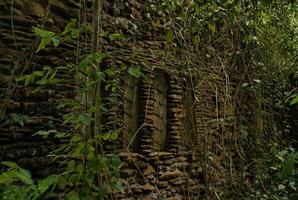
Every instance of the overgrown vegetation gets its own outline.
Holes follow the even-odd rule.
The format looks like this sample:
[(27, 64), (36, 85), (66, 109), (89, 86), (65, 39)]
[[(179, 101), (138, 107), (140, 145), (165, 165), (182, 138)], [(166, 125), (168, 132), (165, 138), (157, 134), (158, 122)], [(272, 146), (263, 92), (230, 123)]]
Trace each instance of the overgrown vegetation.
[[(8, 167), (8, 171), (1, 174), (0, 179), (0, 183), (1, 187), (0, 191), (3, 199), (38, 199), (50, 195), (57, 188), (63, 189), (63, 195), (67, 199), (102, 199), (108, 192), (121, 190), (122, 186), (117, 180), (121, 162), (118, 156), (114, 154), (108, 155), (104, 155), (102, 148), (102, 140), (113, 140), (117, 139), (119, 130), (106, 129), (105, 125), (99, 124), (95, 124), (98, 116), (94, 113), (102, 113), (108, 111), (109, 107), (115, 106), (117, 99), (116, 93), (119, 88), (117, 79), (112, 79), (116, 72), (112, 68), (108, 68), (102, 71), (100, 65), (105, 55), (98, 51), (79, 56), (82, 58), (78, 65), (75, 63), (69, 63), (65, 66), (60, 67), (53, 69), (49, 67), (44, 67), (42, 71), (34, 71), (30, 74), (23, 75), (16, 80), (21, 82), (26, 86), (33, 85), (37, 86), (36, 90), (41, 90), (52, 85), (59, 83), (64, 80), (56, 79), (56, 71), (62, 70), (77, 77), (74, 83), (76, 99), (64, 99), (58, 103), (57, 108), (69, 110), (64, 115), (63, 126), (73, 127), (67, 132), (54, 129), (48, 130), (41, 130), (34, 134), (45, 138), (52, 137), (69, 141), (59, 146), (49, 154), (54, 160), (58, 160), (59, 165), (64, 169), (37, 182), (32, 179), (30, 172), (11, 162), (2, 162), (2, 164)], [(57, 47), (63, 42), (70, 42), (91, 29), (84, 25), (78, 27), (77, 20), (73, 19), (66, 27), (64, 31), (60, 34), (34, 27), (33, 32), (41, 40), (36, 52), (42, 51), (49, 45)], [(106, 84), (105, 90), (112, 92), (105, 104), (98, 104), (95, 100), (98, 85), (103, 80)], [(16, 123), (23, 126), (28, 117), (24, 115), (16, 115), (7, 119), (6, 124)], [(112, 33), (109, 37), (113, 37)]]
[[(275, 0), (241, 1), (236, 0), (214, 1), (195, 1), (163, 0), (159, 2), (151, 0), (147, 2), (148, 10), (147, 16), (154, 26), (163, 28), (165, 41), (170, 45), (182, 51), (188, 51), (202, 55), (210, 64), (219, 63), (234, 76), (228, 77), (236, 83), (234, 102), (238, 112), (237, 124), (240, 128), (241, 139), (235, 143), (243, 144), (241, 151), (243, 168), (241, 172), (243, 182), (236, 185), (232, 183), (222, 186), (220, 194), (215, 191), (208, 191), (220, 199), (298, 199), (297, 184), (297, 164), (298, 160), (296, 132), (298, 124), (286, 117), (286, 109), (297, 109), (298, 101), (297, 85), (298, 43), (298, 3), (294, 1)], [(106, 55), (101, 51), (98, 43), (94, 38), (104, 38), (111, 41), (124, 39), (124, 34), (117, 33), (96, 32), (91, 25), (78, 19), (72, 19), (61, 34), (38, 27), (32, 29), (39, 41), (35, 53), (45, 50), (50, 46), (56, 48), (65, 43), (78, 41), (75, 61), (53, 69), (47, 66), (40, 70), (18, 77), (16, 81), (27, 86), (34, 85), (38, 91), (66, 80), (56, 78), (57, 72), (61, 71), (75, 78), (73, 98), (64, 99), (57, 104), (58, 108), (65, 111), (63, 125), (69, 128), (69, 132), (54, 129), (40, 130), (34, 135), (46, 138), (51, 137), (67, 141), (49, 154), (62, 167), (57, 173), (40, 180), (33, 180), (30, 172), (11, 162), (1, 162), (8, 170), (0, 175), (0, 193), (3, 199), (39, 199), (52, 196), (54, 190), (61, 190), (63, 198), (74, 200), (79, 199), (101, 199), (123, 189), (119, 180), (121, 162), (117, 154), (105, 154), (103, 150), (103, 142), (117, 139), (122, 127), (116, 127), (117, 115), (110, 116), (109, 122), (103, 123), (102, 117), (119, 105), (120, 81), (118, 77), (120, 73), (126, 71), (134, 77), (148, 79), (138, 66), (100, 66), (105, 63)], [(22, 127), (29, 118), (22, 113), (6, 117), (5, 125), (16, 124)], [(87, 42), (94, 41), (91, 49), (79, 45), (82, 37)]]

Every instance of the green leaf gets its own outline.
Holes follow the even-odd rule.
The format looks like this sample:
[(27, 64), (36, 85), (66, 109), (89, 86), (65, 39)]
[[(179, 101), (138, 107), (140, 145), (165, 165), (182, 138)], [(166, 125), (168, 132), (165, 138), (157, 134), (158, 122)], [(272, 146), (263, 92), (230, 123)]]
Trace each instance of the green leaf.
[(15, 175), (15, 171), (6, 171), (8, 172), (4, 172), (0, 174), (0, 186), (3, 184), (11, 184), (16, 181)]
[(105, 54), (104, 54), (100, 52), (97, 52), (93, 54), (89, 54), (86, 56), (85, 57), (79, 64), (80, 69), (81, 68), (84, 68), (89, 67), (94, 60), (99, 63), (103, 60), (104, 57), (105, 59)]
[(110, 163), (113, 167), (118, 168), (119, 168), (121, 164), (121, 160), (120, 160), (119, 156), (115, 155), (112, 155), (110, 159)]
[(61, 132), (57, 132), (54, 137), (57, 138), (65, 138), (69, 136), (70, 134), (69, 133)]
[(31, 173), (27, 170), (23, 169), (19, 169), (18, 173), (16, 173), (17, 178), (22, 182), (25, 184), (32, 185), (34, 184), (32, 179), (31, 177)]
[(291, 175), (294, 168), (295, 163), (298, 156), (298, 154), (294, 153), (290, 153), (286, 158), (283, 164), (282, 169), (280, 173), (278, 173), (278, 177), (282, 180), (284, 180), (290, 176)]
[(67, 200), (80, 200), (79, 195), (77, 192), (72, 191), (68, 193), (67, 196)]
[(209, 29), (214, 33), (216, 29), (215, 24), (213, 24), (209, 23), (208, 26)]
[(80, 135), (75, 135), (71, 138), (70, 142), (72, 143), (76, 143), (80, 141), (81, 141), (81, 139)]
[(96, 74), (96, 79), (101, 81), (105, 80), (105, 73), (101, 72), (102, 71), (97, 71)]
[(25, 75), (17, 79), (17, 81), (25, 81), (25, 84), (23, 85), (27, 86), (32, 83), (34, 83), (36, 78), (38, 77), (42, 77), (43, 76), (45, 72), (43, 71), (34, 71), (33, 73)]
[(65, 29), (62, 34), (64, 35), (70, 32), (76, 28), (77, 23), (77, 19), (73, 18), (72, 18), (70, 22), (66, 25)]
[(66, 186), (67, 182), (66, 178), (63, 176), (58, 176), (57, 184), (59, 188), (60, 187), (64, 188)]
[(51, 38), (52, 41), (54, 46), (56, 47), (59, 46), (60, 42), (60, 38), (57, 36), (55, 36)]
[(43, 30), (39, 28), (35, 27), (33, 27), (33, 31), (35, 35), (41, 38), (50, 38), (55, 35), (55, 33), (50, 31)]
[[(99, 51), (94, 54), (94, 55), (96, 62), (100, 63), (105, 57), (105, 54)], [(93, 54), (92, 55), (93, 57)]]
[(89, 163), (89, 167), (92, 169), (97, 172), (102, 170), (106, 167), (105, 166), (104, 162), (98, 158), (94, 158), (90, 160)]
[(193, 41), (195, 45), (199, 45), (201, 40), (200, 35), (198, 34), (194, 36)]
[(174, 34), (173, 30), (169, 30), (166, 34), (166, 41), (169, 42), (173, 42), (174, 40)]
[(117, 72), (115, 68), (114, 67), (110, 67), (106, 69), (105, 72), (108, 76), (112, 76), (116, 74)]
[(108, 140), (110, 137), (110, 133), (104, 133), (102, 136), (103, 141), (104, 140)]
[(293, 105), (298, 104), (298, 95), (295, 95), (293, 99), (290, 101), (290, 105)]
[(115, 40), (119, 40), (124, 38), (124, 35), (117, 33), (113, 33), (115, 34), (109, 34), (109, 38), (111, 41)]
[(76, 39), (74, 38), (78, 38), (79, 34), (79, 29), (73, 29), (71, 32), (71, 38)]
[(27, 115), (21, 114), (15, 114), (17, 115), (12, 115), (11, 119), (12, 117), (11, 121), (18, 124), (23, 127), (26, 122), (27, 122), (29, 117)]
[(51, 186), (57, 183), (58, 181), (58, 176), (56, 175), (51, 175), (47, 177), (46, 178), (39, 181), (38, 184), (37, 188), (40, 194), (42, 194), (48, 190), (50, 186)]
[(34, 185), (33, 181), (31, 177), (31, 173), (27, 170), (23, 169), (20, 167), (15, 163), (7, 161), (2, 162), (0, 163), (7, 166), (11, 168), (6, 172), (2, 173), (0, 176), (0, 184), (2, 184), (8, 181), (9, 182), (19, 181), (26, 185)]
[(1, 162), (1, 164), (11, 168), (20, 169), (20, 167), (14, 162), (8, 161), (5, 161)]
[(38, 52), (46, 47), (46, 45), (48, 45), (51, 41), (52, 38), (50, 37), (45, 37), (47, 38), (42, 38), (37, 50), (35, 51)]
[(32, 136), (36, 136), (37, 135), (42, 136), (42, 138), (46, 138), (49, 137), (50, 134), (58, 134), (59, 132), (55, 130), (49, 130), (47, 131), (41, 130), (39, 131), (32, 135)]
[(98, 198), (101, 200), (103, 200), (108, 191), (106, 186), (102, 185), (99, 189), (98, 194)]
[(139, 67), (130, 67), (128, 71), (129, 74), (137, 78), (140, 78), (142, 74), (142, 73)]
[(121, 192), (123, 189), (122, 184), (118, 182), (114, 183), (112, 183), (112, 187), (114, 191), (119, 192)]
[(85, 68), (90, 66), (91, 62), (91, 59), (89, 54), (88, 56), (87, 56), (79, 63), (79, 67), (81, 68)]
[(111, 140), (116, 140), (118, 137), (118, 133), (116, 131), (112, 131), (114, 132), (111, 132), (110, 137)]
[(244, 88), (248, 86), (250, 84), (246, 83), (244, 83), (240, 86)]
[(68, 181), (69, 183), (73, 184), (77, 184), (80, 180), (80, 175), (78, 174), (74, 174), (72, 175), (71, 175)]
[(104, 98), (114, 104), (117, 103), (118, 99), (117, 96), (111, 96), (106, 98)]
[(91, 114), (85, 113), (82, 114), (81, 113), (75, 121), (77, 123), (84, 125), (88, 125), (90, 124), (92, 119), (90, 115)]

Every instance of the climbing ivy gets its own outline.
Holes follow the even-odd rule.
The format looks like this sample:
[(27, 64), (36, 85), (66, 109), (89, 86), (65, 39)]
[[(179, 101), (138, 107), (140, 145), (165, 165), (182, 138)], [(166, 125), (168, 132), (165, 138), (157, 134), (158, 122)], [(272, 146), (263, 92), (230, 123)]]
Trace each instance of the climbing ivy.
[[(73, 99), (63, 99), (58, 103), (57, 108), (69, 110), (63, 117), (63, 125), (66, 127), (74, 127), (66, 131), (53, 129), (47, 130), (40, 130), (32, 136), (47, 138), (51, 137), (68, 141), (59, 146), (47, 155), (51, 157), (63, 168), (56, 173), (37, 181), (32, 179), (30, 172), (21, 168), (16, 164), (12, 162), (1, 162), (8, 170), (0, 175), (0, 193), (2, 199), (40, 199), (53, 193), (56, 188), (64, 188), (62, 198), (73, 200), (82, 199), (103, 199), (108, 193), (121, 191), (122, 187), (118, 179), (120, 175), (120, 168), (121, 162), (118, 156), (114, 154), (105, 155), (102, 149), (103, 141), (110, 140), (117, 140), (120, 130), (117, 129), (113, 130), (101, 124), (95, 124), (96, 117), (95, 113), (102, 113), (118, 103), (117, 96), (119, 89), (119, 79), (113, 78), (116, 72), (114, 66), (106, 67), (104, 70), (98, 67), (102, 62), (105, 57), (105, 53), (99, 52), (88, 52), (84, 55), (81, 55), (78, 65), (70, 63), (66, 66), (56, 68), (46, 67), (39, 71), (34, 71), (29, 74), (23, 75), (16, 80), (26, 86), (32, 85), (37, 86), (37, 90), (42, 90), (63, 80), (56, 78), (58, 70), (68, 70), (68, 74), (73, 74), (73, 66), (76, 66), (76, 80), (71, 83), (75, 85), (74, 95), (79, 98)], [(82, 25), (78, 27), (76, 19), (72, 19), (63, 32), (59, 34), (46, 30), (40, 28), (34, 27), (33, 31), (40, 41), (36, 53), (45, 49), (51, 44), (56, 47), (64, 43), (70, 42), (80, 37), (80, 34), (90, 31), (87, 25)], [(94, 101), (95, 95), (101, 95), (95, 92), (99, 83), (104, 83), (104, 89), (111, 94), (107, 100), (109, 104), (96, 104)], [(29, 117), (19, 114), (11, 116), (5, 124), (17, 123), (23, 127)], [(116, 33), (107, 35), (110, 40), (123, 39), (122, 35)], [(135, 68), (129, 68), (130, 73), (138, 77), (143, 74)], [(122, 66), (122, 71), (127, 69)]]

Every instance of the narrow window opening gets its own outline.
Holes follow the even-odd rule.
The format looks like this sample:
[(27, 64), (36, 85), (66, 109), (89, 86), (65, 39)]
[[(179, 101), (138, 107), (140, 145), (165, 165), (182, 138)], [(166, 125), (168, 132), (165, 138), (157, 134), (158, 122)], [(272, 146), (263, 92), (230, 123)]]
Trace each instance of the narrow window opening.
[(195, 111), (195, 99), (193, 90), (193, 86), (190, 76), (183, 81), (183, 103), (184, 111), (183, 130), (183, 134), (182, 139), (184, 144), (187, 149), (192, 149), (195, 144), (195, 136), (197, 129), (196, 131)]
[(154, 74), (154, 105), (154, 113), (153, 124), (156, 129), (154, 132), (154, 145), (155, 149), (164, 149), (166, 144), (167, 130), (167, 94), (168, 86), (166, 74), (162, 72), (158, 71), (157, 70)]
[(138, 79), (134, 77), (127, 73), (125, 74), (124, 93), (124, 124), (123, 139), (124, 147), (127, 147), (130, 143), (130, 148), (133, 149), (135, 145), (136, 137), (134, 137), (135, 134), (137, 130), (138, 106)]

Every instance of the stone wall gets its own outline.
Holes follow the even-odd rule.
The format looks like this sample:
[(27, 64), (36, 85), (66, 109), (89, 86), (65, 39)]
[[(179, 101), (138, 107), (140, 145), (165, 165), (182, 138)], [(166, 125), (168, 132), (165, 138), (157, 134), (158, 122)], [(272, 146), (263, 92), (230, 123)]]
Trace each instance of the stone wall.
[[(0, 1), (0, 31), (0, 89), (1, 113), (6, 113), (4, 120), (1, 121), (0, 130), (0, 156), (1, 160), (14, 160), (24, 167), (32, 169), (33, 175), (41, 175), (48, 174), (52, 169), (51, 160), (44, 156), (60, 141), (50, 140), (42, 140), (37, 137), (32, 137), (32, 134), (40, 130), (51, 128), (61, 129), (62, 112), (57, 110), (57, 103), (60, 99), (73, 96), (72, 92), (73, 88), (71, 81), (62, 81), (58, 84), (52, 86), (48, 86), (45, 90), (36, 90), (37, 86), (31, 85), (26, 87), (22, 84), (16, 81), (22, 74), (25, 75), (40, 70), (45, 66), (56, 67), (64, 64), (65, 61), (69, 61), (73, 60), (71, 52), (76, 46), (62, 46), (58, 48), (50, 48), (35, 55), (37, 44), (36, 38), (32, 33), (32, 27), (42, 24), (47, 28), (56, 32), (61, 32), (70, 18), (76, 18), (78, 11), (78, 5), (71, 2), (66, 6), (59, 1), (53, 2), (50, 7), (46, 1)], [(7, 125), (4, 123), (9, 119), (21, 115), (19, 114), (28, 116), (25, 125), (21, 126), (17, 124)], [(68, 74), (61, 72), (57, 77), (62, 80), (67, 79), (71, 80), (72, 76)], [(64, 12), (66, 8), (69, 12)]]
[[(137, 80), (124, 73), (120, 75), (125, 94), (121, 94), (123, 106), (116, 111), (119, 119), (119, 126), (124, 127), (120, 140), (108, 150), (121, 151), (120, 155), (122, 162), (121, 176), (124, 187), (123, 193), (117, 195), (117, 199), (194, 199), (207, 196), (213, 200), (212, 194), (231, 181), (237, 181), (233, 175), (238, 165), (237, 146), (232, 138), (237, 137), (235, 129), (234, 111), (231, 101), (234, 88), (222, 63), (211, 61), (215, 54), (220, 55), (220, 51), (216, 52), (205, 50), (200, 55), (190, 52), (180, 51), (167, 43), (164, 38), (165, 29), (155, 27), (147, 17), (145, 1), (114, 1), (104, 1), (101, 23), (103, 30), (109, 32), (120, 32), (126, 36), (125, 41), (101, 41), (102, 47), (107, 56), (107, 63), (116, 65), (123, 64), (140, 66), (149, 77), (149, 81)], [(48, 48), (36, 54), (35, 50), (38, 42), (32, 34), (32, 26), (42, 25), (45, 29), (60, 33), (71, 18), (82, 16), (87, 20), (91, 20), (91, 2), (86, 0), (84, 6), (77, 0), (54, 1), (20, 0), (2, 0), (0, 4), (0, 90), (1, 108), (6, 110), (6, 118), (0, 122), (0, 160), (15, 160), (23, 167), (30, 169), (36, 177), (46, 175), (56, 168), (46, 154), (61, 141), (52, 139), (45, 140), (31, 135), (37, 131), (49, 128), (64, 129), (60, 122), (64, 111), (57, 109), (57, 104), (60, 99), (73, 96), (72, 75), (59, 70), (58, 76), (62, 81), (41, 91), (36, 90), (34, 86), (25, 87), (15, 82), (19, 75), (42, 69), (45, 66), (57, 67), (73, 60), (75, 44), (62, 45), (57, 48)], [(17, 113), (27, 114), (29, 118), (24, 126), (5, 124), (5, 120)], [(204, 56), (208, 53), (209, 57)]]

